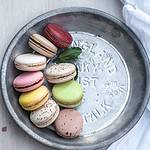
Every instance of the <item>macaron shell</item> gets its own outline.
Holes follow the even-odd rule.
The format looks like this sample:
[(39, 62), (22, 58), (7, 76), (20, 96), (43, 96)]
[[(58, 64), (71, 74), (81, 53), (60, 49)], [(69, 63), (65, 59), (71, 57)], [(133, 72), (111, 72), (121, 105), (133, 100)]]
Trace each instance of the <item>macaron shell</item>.
[(28, 111), (33, 111), (39, 108), (44, 105), (47, 101), (49, 97), (49, 95), (45, 95), (47, 96), (45, 97), (39, 102), (27, 107), (22, 106), (22, 108)]
[(66, 105), (58, 102), (57, 100), (57, 104), (62, 107), (69, 109), (70, 107), (70, 109), (73, 108), (78, 107), (81, 103), (81, 101), (75, 104), (70, 105), (72, 104), (68, 105), (67, 103)]
[(68, 108), (70, 107), (71, 109), (73, 106), (77, 106), (81, 103), (83, 95), (83, 90), (80, 84), (73, 80), (63, 83), (57, 84), (55, 84), (52, 89), (52, 94), (54, 99), (59, 105), (64, 106)]
[(43, 34), (46, 38), (52, 42), (52, 43), (61, 48), (66, 48), (71, 44), (73, 39), (72, 38), (72, 37), (69, 32), (68, 32), (65, 30), (60, 26), (56, 24), (52, 23), (50, 24), (48, 24), (45, 28)]
[(33, 66), (27, 65), (15, 64), (15, 66), (18, 70), (25, 71), (32, 71), (30, 72), (34, 71), (38, 71), (42, 70), (46, 67), (46, 63), (44, 64), (39, 64), (41, 65), (37, 64), (36, 65), (34, 64)]
[(39, 53), (47, 57), (51, 58), (55, 56), (57, 52), (57, 47), (54, 45), (48, 40), (44, 37), (38, 34), (32, 34), (30, 37), (30, 38), (28, 43), (30, 47)]
[(53, 123), (56, 119), (59, 113), (59, 107), (56, 103), (56, 102), (51, 99), (49, 99), (43, 106), (36, 110), (30, 113), (30, 119), (37, 127), (42, 128), (46, 127)]
[(28, 87), (20, 88), (14, 87), (16, 91), (22, 92), (26, 92), (31, 91), (39, 87), (43, 84), (44, 80), (44, 78), (38, 82), (37, 83), (33, 85)]
[(40, 71), (36, 71), (38, 72), (25, 72), (19, 75), (14, 79), (13, 84), (14, 88), (18, 91), (21, 92), (25, 92), (30, 91), (37, 88), (42, 85), (44, 81), (44, 77), (42, 72)]
[(41, 101), (41, 99), (43, 99), (49, 92), (47, 88), (48, 87), (42, 86), (40, 87), (39, 88), (29, 92), (23, 93), (21, 95), (19, 100), (20, 104), (24, 105), (25, 106), (29, 106), (33, 104)]
[(30, 37), (42, 45), (44, 45), (45, 48), (46, 46), (46, 48), (51, 50), (52, 52), (57, 53), (57, 49), (59, 49), (52, 43), (44, 37), (38, 34), (32, 34)]
[(55, 64), (47, 68), (45, 72), (46, 76), (53, 77), (51, 78), (56, 78), (69, 75), (75, 72), (76, 70), (76, 68), (74, 64), (68, 63), (58, 63), (60, 64)]
[(76, 72), (74, 72), (74, 73), (64, 77), (54, 78), (50, 78), (46, 76), (47, 77), (47, 81), (50, 83), (56, 84), (61, 83), (63, 83), (73, 79), (76, 75)]
[(75, 110), (71, 109), (65, 109), (61, 110), (57, 118), (54, 123), (54, 126), (56, 130), (57, 134), (65, 138), (74, 138), (80, 135), (80, 133), (83, 127), (83, 119), (80, 113)]
[(16, 57), (14, 61), (16, 68), (23, 71), (36, 71), (44, 69), (46, 66), (46, 57), (40, 55), (29, 53), (25, 54), (23, 54)]
[(29, 46), (34, 50), (42, 55), (47, 56), (45, 57), (51, 58), (55, 56), (55, 54), (50, 52), (50, 51), (47, 50), (43, 48), (38, 46), (37, 44), (36, 46), (36, 43), (31, 42), (33, 43), (29, 42)]
[(48, 89), (44, 86), (40, 86), (40, 87), (32, 91), (24, 93), (21, 94), (19, 98), (19, 103), (24, 109), (29, 110), (34, 110), (36, 109), (48, 100), (49, 94), (50, 96)]
[(43, 79), (43, 73), (40, 71), (36, 71), (38, 72), (26, 72), (22, 73), (15, 78), (13, 82), (13, 85), (16, 87), (20, 87), (29, 86), (33, 84), (42, 79)]
[(37, 124), (36, 126), (40, 128), (44, 128), (49, 126), (50, 125), (55, 121), (59, 114), (59, 106), (57, 106), (57, 108), (56, 112), (53, 117), (52, 119), (48, 120), (48, 121), (41, 124)]

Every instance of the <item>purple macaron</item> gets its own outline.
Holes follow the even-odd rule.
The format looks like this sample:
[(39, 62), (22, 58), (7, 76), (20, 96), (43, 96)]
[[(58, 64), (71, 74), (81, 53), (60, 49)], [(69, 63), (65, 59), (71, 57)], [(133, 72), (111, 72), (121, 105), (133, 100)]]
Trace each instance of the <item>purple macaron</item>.
[(13, 82), (13, 85), (16, 91), (23, 92), (27, 92), (35, 89), (42, 85), (44, 81), (44, 77), (42, 72), (40, 71), (36, 71), (38, 72), (25, 72), (16, 77)]

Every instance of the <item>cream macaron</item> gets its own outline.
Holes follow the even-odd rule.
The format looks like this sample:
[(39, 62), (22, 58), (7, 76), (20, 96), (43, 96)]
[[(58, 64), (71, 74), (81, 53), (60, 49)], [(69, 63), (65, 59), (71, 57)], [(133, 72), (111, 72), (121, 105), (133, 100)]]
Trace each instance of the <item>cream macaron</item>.
[(40, 128), (42, 128), (46, 127), (50, 125), (55, 121), (59, 114), (59, 109), (60, 111), (59, 107), (54, 100), (50, 99), (43, 105), (43, 106), (36, 110), (31, 112), (30, 115), (30, 119), (32, 123), (36, 126)]
[(44, 56), (39, 55), (30, 53), (25, 53), (27, 54), (22, 54), (16, 57), (14, 61), (15, 67), (20, 70), (25, 71), (37, 71), (42, 70), (46, 67), (47, 61), (46, 57)]
[(54, 57), (57, 53), (57, 47), (44, 37), (38, 34), (32, 34), (30, 37), (29, 41), (28, 43), (31, 48), (42, 55), (46, 56), (46, 57), (50, 58)]
[(45, 72), (45, 75), (48, 81), (49, 82), (54, 84), (57, 83), (62, 83), (68, 81), (72, 79), (76, 76), (76, 68), (74, 64), (68, 63), (58, 63), (60, 64), (55, 64), (47, 68)]

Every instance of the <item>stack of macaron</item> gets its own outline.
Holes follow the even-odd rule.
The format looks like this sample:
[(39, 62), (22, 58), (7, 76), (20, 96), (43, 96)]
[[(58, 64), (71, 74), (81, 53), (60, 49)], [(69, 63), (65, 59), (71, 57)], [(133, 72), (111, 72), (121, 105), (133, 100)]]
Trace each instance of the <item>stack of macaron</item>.
[[(76, 66), (71, 63), (66, 63), (52, 64), (46, 68), (47, 62), (47, 58), (50, 59), (57, 55), (57, 52), (60, 47), (64, 49), (71, 45), (73, 39), (69, 32), (68, 32), (58, 25), (53, 23), (49, 23), (44, 29), (43, 32), (43, 36), (37, 33), (30, 36), (28, 44), (36, 53), (30, 53), (22, 54), (16, 57), (14, 61), (15, 67), (23, 72), (15, 78), (13, 82), (13, 86), (16, 91), (21, 92), (19, 99), (19, 103), (22, 108), (27, 111), (30, 111), (30, 119), (33, 124), (39, 128), (43, 128), (53, 124), (56, 130), (57, 134), (65, 138), (73, 138), (79, 136), (83, 126), (83, 120), (81, 114), (73, 108), (78, 106), (81, 103), (83, 95), (83, 90), (80, 84), (73, 79), (76, 75)], [(51, 84), (53, 85), (51, 92), (44, 84), (45, 78)]]

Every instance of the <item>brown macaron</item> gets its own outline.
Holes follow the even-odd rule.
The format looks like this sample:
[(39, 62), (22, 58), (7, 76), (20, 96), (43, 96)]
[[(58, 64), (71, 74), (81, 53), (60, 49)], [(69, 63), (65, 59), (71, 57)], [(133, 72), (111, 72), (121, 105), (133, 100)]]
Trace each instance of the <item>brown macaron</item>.
[(74, 138), (80, 135), (81, 131), (83, 127), (83, 119), (80, 113), (77, 111), (73, 109), (65, 109), (61, 110), (57, 118), (54, 123), (54, 126), (56, 130), (57, 134), (65, 138)]

